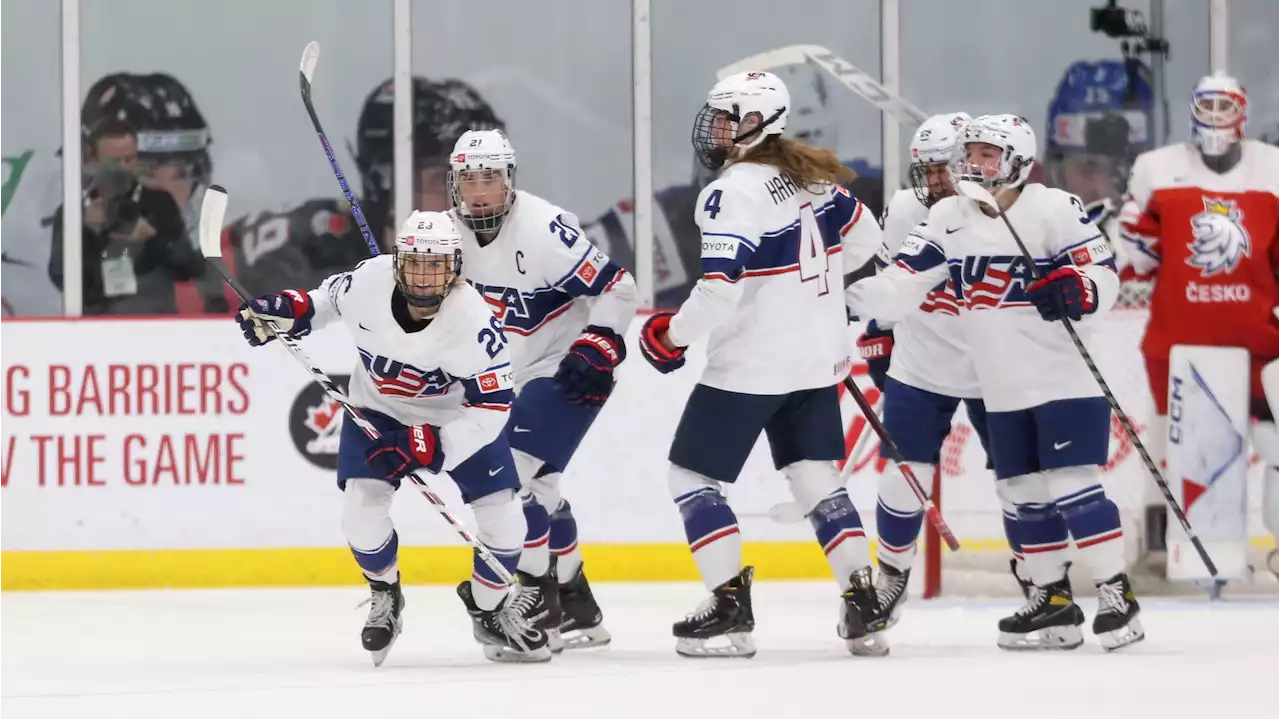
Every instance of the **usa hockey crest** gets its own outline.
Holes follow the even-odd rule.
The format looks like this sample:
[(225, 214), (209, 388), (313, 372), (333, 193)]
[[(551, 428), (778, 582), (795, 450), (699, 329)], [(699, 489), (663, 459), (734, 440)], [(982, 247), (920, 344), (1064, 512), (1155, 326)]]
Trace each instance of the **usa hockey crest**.
[(1193, 238), (1189, 246), (1191, 254), (1185, 262), (1201, 271), (1203, 278), (1232, 273), (1239, 265), (1242, 259), (1250, 255), (1251, 240), (1243, 224), (1243, 211), (1238, 208), (1235, 200), (1205, 197), (1203, 201), (1205, 209), (1191, 218)]

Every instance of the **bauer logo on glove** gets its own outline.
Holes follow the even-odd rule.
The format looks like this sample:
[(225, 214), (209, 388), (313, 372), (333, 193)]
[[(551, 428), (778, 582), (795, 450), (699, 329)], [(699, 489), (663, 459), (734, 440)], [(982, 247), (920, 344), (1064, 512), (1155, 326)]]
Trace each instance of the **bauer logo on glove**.
[(315, 313), (310, 297), (307, 293), (295, 290), (287, 290), (280, 293), (261, 296), (240, 305), (236, 317), (246, 339), (251, 346), (260, 346), (274, 339), (278, 332), (293, 338), (300, 338), (310, 333), (312, 319)]
[(1046, 321), (1059, 321), (1065, 317), (1073, 321), (1079, 321), (1084, 315), (1093, 313), (1097, 309), (1096, 286), (1083, 269), (1072, 266), (1058, 268), (1027, 286), (1026, 294)]

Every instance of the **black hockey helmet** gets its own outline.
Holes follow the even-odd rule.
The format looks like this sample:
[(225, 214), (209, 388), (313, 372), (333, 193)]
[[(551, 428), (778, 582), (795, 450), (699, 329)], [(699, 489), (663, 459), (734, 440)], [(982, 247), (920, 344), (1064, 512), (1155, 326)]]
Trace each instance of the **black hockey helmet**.
[(143, 74), (115, 73), (101, 78), (89, 89), (81, 111), (82, 138), (87, 142), (91, 132), (98, 123), (107, 118), (123, 120), (136, 131), (139, 157), (148, 162), (186, 164), (195, 183), (207, 182), (211, 174), (212, 166), (209, 149), (212, 140), (206, 121), (186, 87), (173, 76), (163, 73)]
[[(475, 89), (464, 81), (453, 79), (434, 81), (421, 77), (413, 77), (413, 154), (415, 166), (433, 163), (445, 164), (456, 140), (466, 131), (472, 129), (505, 129), (505, 125)], [(366, 99), (358, 121), (356, 147), (353, 152), (361, 176), (364, 202), (372, 206), (390, 207), (393, 178), (393, 109), (394, 83), (389, 79), (374, 89)]]

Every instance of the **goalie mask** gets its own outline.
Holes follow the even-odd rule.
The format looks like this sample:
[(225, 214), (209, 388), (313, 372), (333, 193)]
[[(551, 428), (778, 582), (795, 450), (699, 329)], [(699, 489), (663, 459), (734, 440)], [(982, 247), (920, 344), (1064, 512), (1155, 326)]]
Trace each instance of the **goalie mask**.
[(409, 305), (422, 309), (433, 309), (439, 307), (461, 274), (462, 256), (460, 235), (452, 217), (447, 213), (414, 211), (405, 221), (396, 235), (393, 264), (397, 288)]
[[(749, 72), (730, 76), (717, 83), (710, 92), (706, 103), (695, 118), (691, 140), (700, 163), (709, 170), (719, 170), (729, 158), (732, 148), (748, 149), (759, 144), (769, 135), (781, 135), (786, 128), (791, 99), (785, 83), (774, 74), (766, 72)], [(739, 131), (741, 122), (753, 114), (759, 118), (759, 124), (744, 132)]]
[(1247, 102), (1246, 93), (1235, 78), (1220, 73), (1200, 79), (1191, 97), (1191, 139), (1204, 156), (1215, 157), (1225, 155), (1243, 139), (1247, 114)]

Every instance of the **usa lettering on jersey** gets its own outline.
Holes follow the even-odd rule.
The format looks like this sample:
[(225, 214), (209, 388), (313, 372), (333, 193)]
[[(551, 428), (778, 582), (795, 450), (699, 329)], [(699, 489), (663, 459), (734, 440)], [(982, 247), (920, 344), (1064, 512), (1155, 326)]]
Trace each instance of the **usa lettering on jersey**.
[(386, 357), (375, 355), (361, 348), (359, 352), (363, 366), (380, 394), (396, 397), (417, 397), (447, 394), (455, 379), (440, 369), (424, 369)]

